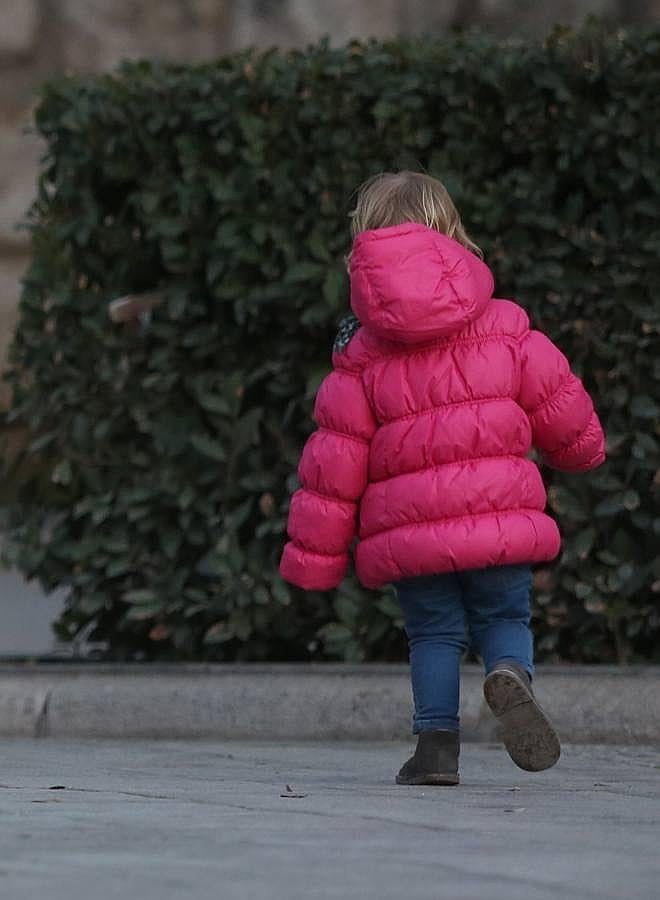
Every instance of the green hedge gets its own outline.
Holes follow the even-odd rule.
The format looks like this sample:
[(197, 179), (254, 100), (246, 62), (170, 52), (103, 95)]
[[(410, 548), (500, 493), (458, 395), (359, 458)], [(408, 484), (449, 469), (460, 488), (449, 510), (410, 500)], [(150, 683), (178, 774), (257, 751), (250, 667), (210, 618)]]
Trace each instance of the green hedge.
[[(659, 381), (660, 189), (658, 98), (660, 94), (660, 33), (607, 35), (593, 28), (576, 35), (557, 31), (545, 45), (498, 43), (477, 33), (435, 42), (357, 43), (335, 50), (323, 43), (304, 52), (243, 53), (197, 68), (131, 63), (109, 77), (66, 77), (45, 86), (35, 120), (49, 147), (29, 223), (36, 252), (25, 281), (9, 379), (15, 395), (9, 423), (29, 431), (29, 449), (8, 469), (9, 558), (49, 589), (66, 586), (69, 604), (57, 628), (63, 637), (85, 632), (108, 642), (114, 657), (241, 659), (405, 659), (405, 642), (392, 593), (360, 591), (350, 579), (336, 594), (303, 594), (284, 585), (276, 574), (291, 487), (316, 388), (327, 371), (336, 324), (347, 308), (347, 281), (342, 259), (348, 247), (348, 213), (355, 187), (374, 171), (421, 166), (445, 181), (496, 274), (499, 296), (515, 297), (567, 353), (593, 393), (608, 433), (609, 463), (589, 477), (548, 476), (551, 502), (566, 537), (561, 563), (538, 571), (535, 615), (539, 657), (577, 660), (660, 659)], [(107, 303), (122, 294), (161, 289), (166, 300), (143, 329), (129, 333), (108, 319)]]

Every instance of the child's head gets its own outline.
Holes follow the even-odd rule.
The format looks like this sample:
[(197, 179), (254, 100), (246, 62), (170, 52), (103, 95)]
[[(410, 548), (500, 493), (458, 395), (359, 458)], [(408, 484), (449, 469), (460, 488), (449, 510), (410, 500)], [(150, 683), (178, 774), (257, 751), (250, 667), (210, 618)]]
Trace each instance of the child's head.
[(447, 191), (440, 181), (426, 174), (409, 171), (382, 173), (371, 178), (359, 188), (355, 210), (351, 213), (353, 238), (362, 231), (387, 227), (410, 222), (420, 223), (454, 239), (481, 258), (483, 254), (478, 246), (472, 242), (465, 231), (458, 213)]

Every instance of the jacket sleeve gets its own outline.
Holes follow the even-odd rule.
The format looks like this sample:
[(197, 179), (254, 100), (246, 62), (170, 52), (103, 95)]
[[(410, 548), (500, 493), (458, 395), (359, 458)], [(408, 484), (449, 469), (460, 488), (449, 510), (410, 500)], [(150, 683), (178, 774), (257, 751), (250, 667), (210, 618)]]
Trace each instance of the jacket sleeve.
[(338, 586), (345, 574), (349, 559), (349, 548), (356, 534), (358, 506), (367, 484), (369, 448), (376, 426), (360, 376), (347, 370), (336, 369), (323, 382), (316, 398), (314, 418), (319, 427), (310, 437), (303, 451), (298, 473), (302, 487), (292, 497), (287, 530), (291, 540), (285, 546), (280, 566), (282, 578), (307, 590), (325, 590)]
[(590, 397), (579, 379), (571, 371), (567, 359), (555, 345), (541, 332), (530, 330), (521, 339), (522, 362), (521, 367), (521, 383), (518, 401), (528, 415), (532, 428), (533, 443), (541, 451), (544, 461), (551, 467), (569, 472), (587, 471), (600, 465), (605, 460), (605, 444), (604, 433)]

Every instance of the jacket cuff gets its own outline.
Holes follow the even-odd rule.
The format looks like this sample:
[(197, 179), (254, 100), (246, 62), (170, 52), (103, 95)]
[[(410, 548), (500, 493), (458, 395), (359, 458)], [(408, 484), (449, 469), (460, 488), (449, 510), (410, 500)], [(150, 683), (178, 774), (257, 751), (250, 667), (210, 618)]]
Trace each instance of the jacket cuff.
[(334, 556), (322, 555), (308, 551), (293, 542), (288, 542), (285, 547), (280, 564), (280, 574), (287, 581), (306, 590), (329, 590), (338, 586), (344, 577), (348, 566), (349, 558), (347, 553)]
[(594, 411), (584, 432), (572, 445), (552, 453), (543, 454), (544, 461), (550, 466), (562, 471), (575, 473), (588, 471), (597, 467), (605, 461), (605, 444), (603, 432), (597, 416)]

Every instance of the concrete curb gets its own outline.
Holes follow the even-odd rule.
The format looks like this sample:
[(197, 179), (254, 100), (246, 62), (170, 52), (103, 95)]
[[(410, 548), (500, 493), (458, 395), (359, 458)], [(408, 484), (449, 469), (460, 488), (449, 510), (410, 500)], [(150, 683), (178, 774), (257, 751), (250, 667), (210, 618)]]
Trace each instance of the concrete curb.
[[(0, 665), (0, 736), (139, 738), (233, 738), (261, 740), (303, 740), (308, 739), (405, 740), (410, 738), (412, 702), (407, 665), (364, 664), (359, 666), (336, 664), (98, 665), (47, 664)], [(660, 742), (660, 666), (620, 667), (540, 666), (535, 680), (535, 691), (565, 741), (609, 743)], [(477, 666), (465, 666), (462, 678), (462, 727), (464, 740), (495, 741), (497, 724), (481, 698), (482, 674)]]

